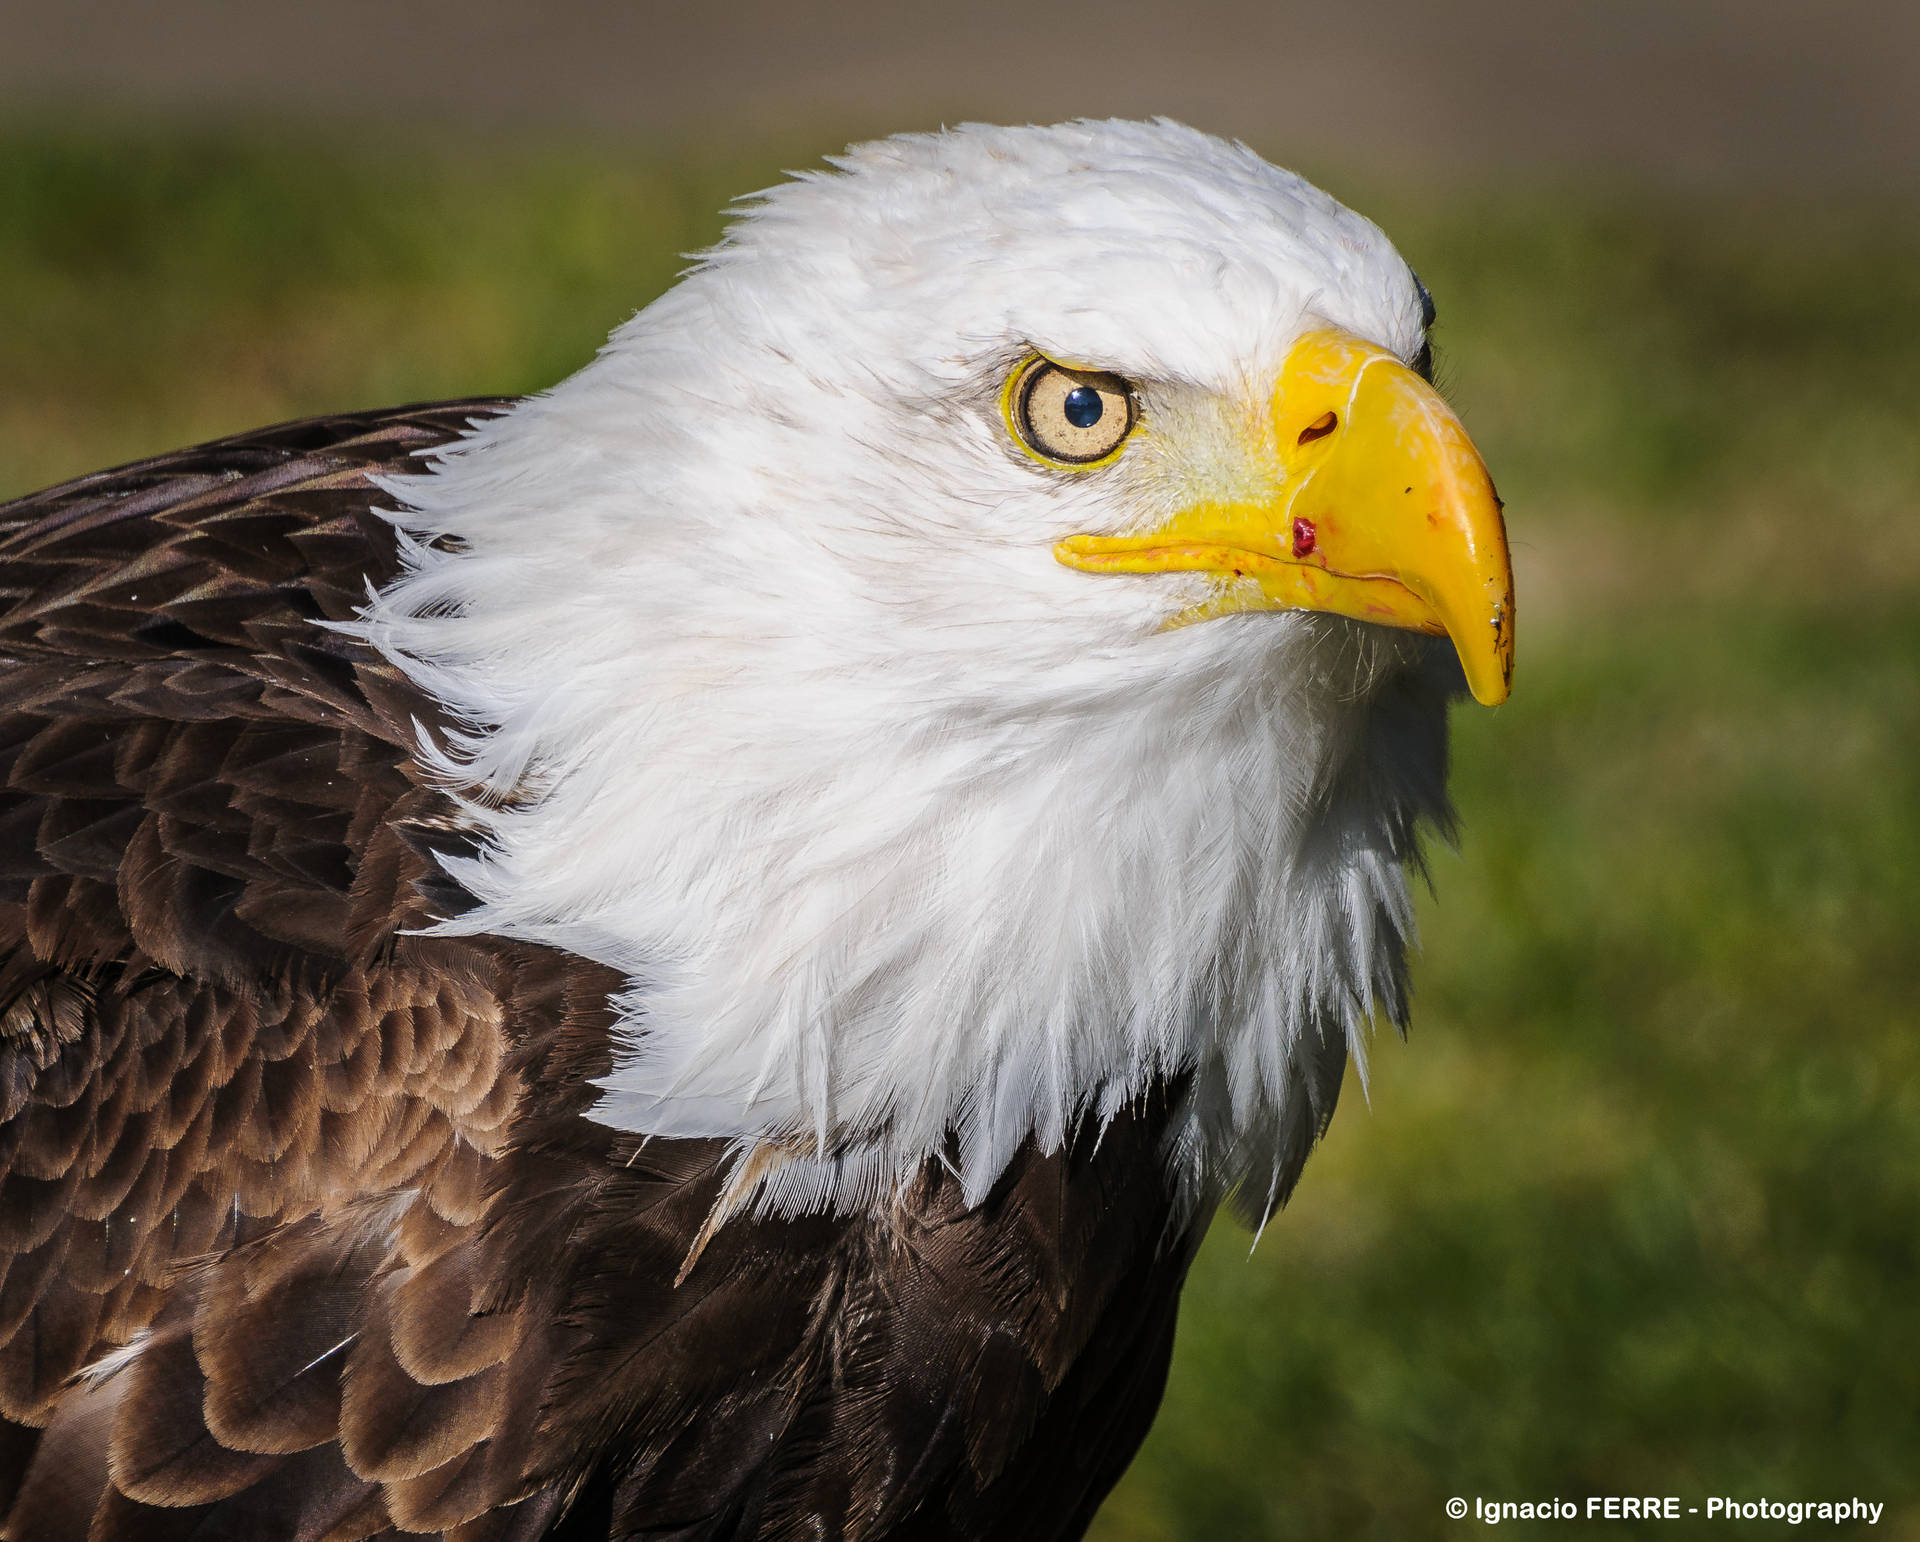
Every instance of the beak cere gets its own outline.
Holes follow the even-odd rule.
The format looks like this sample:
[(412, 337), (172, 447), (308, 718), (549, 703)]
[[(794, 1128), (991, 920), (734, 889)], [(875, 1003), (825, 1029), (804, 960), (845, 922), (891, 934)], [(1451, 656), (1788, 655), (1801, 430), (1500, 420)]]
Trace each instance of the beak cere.
[(1451, 637), (1476, 700), (1494, 706), (1510, 694), (1515, 610), (1502, 507), (1483, 463), (1455, 414), (1431, 386), (1389, 353), (1336, 329), (1310, 331), (1294, 345), (1281, 371), (1267, 416), (1272, 438), (1260, 452), (1272, 465), (1271, 492), (1250, 499), (1196, 504), (1153, 531), (1124, 537), (1074, 536), (1056, 546), (1055, 557), (1067, 566), (1095, 573), (1209, 571), (1222, 579), (1218, 594), (1169, 623), (1177, 626), (1245, 610), (1310, 609)]

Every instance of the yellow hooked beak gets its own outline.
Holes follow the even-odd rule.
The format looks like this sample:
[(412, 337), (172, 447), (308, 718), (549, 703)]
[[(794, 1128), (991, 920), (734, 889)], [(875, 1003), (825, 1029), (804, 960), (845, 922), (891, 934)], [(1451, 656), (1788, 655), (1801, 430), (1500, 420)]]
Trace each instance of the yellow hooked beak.
[(1512, 577), (1501, 506), (1489, 475), (1460, 422), (1436, 391), (1392, 355), (1339, 330), (1324, 329), (1303, 336), (1286, 357), (1261, 434), (1273, 471), (1270, 493), (1187, 508), (1159, 529), (1128, 537), (1072, 536), (1054, 549), (1060, 563), (1092, 573), (1210, 571), (1224, 580), (1217, 596), (1173, 619), (1175, 626), (1243, 610), (1312, 609), (1452, 638), (1474, 698), (1494, 706), (1509, 696), (1515, 640)]

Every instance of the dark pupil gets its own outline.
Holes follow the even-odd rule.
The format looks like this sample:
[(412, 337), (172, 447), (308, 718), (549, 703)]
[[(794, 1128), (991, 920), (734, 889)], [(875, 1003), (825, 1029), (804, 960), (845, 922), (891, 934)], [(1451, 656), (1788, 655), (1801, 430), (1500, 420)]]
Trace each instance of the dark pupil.
[(1069, 392), (1064, 399), (1063, 412), (1068, 422), (1076, 428), (1085, 429), (1096, 425), (1103, 415), (1104, 408), (1100, 393), (1091, 387), (1080, 386)]

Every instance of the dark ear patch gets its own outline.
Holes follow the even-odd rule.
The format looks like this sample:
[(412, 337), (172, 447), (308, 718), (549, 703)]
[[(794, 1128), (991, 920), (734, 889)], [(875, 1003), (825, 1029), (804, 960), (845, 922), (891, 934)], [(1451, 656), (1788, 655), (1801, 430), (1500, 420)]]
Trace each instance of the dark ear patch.
[(1431, 330), (1437, 318), (1437, 309), (1431, 294), (1416, 272), (1412, 276), (1421, 305), (1421, 323), (1423, 331)]
[(1437, 318), (1437, 311), (1433, 296), (1415, 272), (1412, 276), (1421, 307), (1422, 344), (1411, 363), (1411, 369), (1430, 384), (1434, 381), (1434, 352), (1430, 334)]

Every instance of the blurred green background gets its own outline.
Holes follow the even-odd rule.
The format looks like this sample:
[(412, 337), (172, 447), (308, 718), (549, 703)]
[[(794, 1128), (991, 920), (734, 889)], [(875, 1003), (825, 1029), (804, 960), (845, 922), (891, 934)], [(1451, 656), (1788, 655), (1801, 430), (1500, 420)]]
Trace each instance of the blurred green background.
[[(1164, 1414), (1094, 1531), (1098, 1539), (1459, 1537), (1445, 1500), (1625, 1494), (1879, 1500), (1893, 1535), (1920, 1538), (1920, 1038), (1920, 396), (1920, 218), (1894, 198), (1859, 192), (1712, 190), (1537, 171), (1470, 183), (1328, 164), (1303, 166), (1390, 231), (1439, 298), (1442, 376), (1509, 500), (1521, 605), (1519, 672), (1510, 705), (1455, 713), (1460, 851), (1435, 850), (1411, 1043), (1383, 1036), (1290, 1207), (1260, 1242), (1222, 1221), (1195, 1269)], [(541, 387), (566, 373), (718, 231), (722, 203), (835, 146), (815, 136), (651, 155), (584, 139), (538, 147), (415, 132), (395, 139), (244, 125), (123, 122), (96, 133), (25, 118), (0, 131), (0, 497), (148, 452), (307, 412)]]

